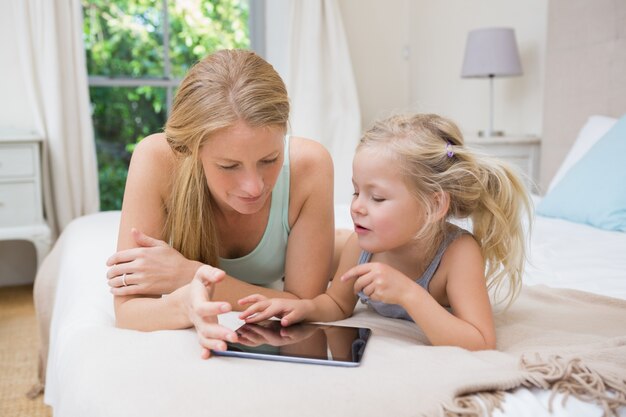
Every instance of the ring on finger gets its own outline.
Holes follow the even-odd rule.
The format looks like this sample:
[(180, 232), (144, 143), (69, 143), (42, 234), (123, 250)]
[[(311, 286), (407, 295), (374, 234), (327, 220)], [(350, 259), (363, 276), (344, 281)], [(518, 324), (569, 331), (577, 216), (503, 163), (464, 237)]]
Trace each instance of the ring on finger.
[(126, 275), (128, 274), (124, 273), (122, 277), (122, 283), (124, 287), (128, 286), (127, 282), (126, 281)]

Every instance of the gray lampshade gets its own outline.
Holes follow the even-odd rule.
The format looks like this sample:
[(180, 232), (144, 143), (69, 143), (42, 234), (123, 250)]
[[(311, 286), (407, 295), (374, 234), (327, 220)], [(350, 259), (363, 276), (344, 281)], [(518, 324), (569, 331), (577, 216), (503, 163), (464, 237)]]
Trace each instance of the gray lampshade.
[(474, 30), (469, 32), (466, 45), (464, 59), (461, 73), (461, 77), (471, 77), (508, 76), (521, 75), (522, 71), (514, 30), (510, 28), (485, 28)]

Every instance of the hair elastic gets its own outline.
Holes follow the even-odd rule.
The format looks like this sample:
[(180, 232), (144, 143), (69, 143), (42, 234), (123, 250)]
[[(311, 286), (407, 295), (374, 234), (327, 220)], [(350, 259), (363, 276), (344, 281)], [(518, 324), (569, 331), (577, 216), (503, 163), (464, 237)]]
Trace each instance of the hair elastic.
[(446, 153), (449, 159), (450, 158), (454, 156), (454, 152), (452, 150), (452, 143), (449, 141), (447, 141), (446, 148)]

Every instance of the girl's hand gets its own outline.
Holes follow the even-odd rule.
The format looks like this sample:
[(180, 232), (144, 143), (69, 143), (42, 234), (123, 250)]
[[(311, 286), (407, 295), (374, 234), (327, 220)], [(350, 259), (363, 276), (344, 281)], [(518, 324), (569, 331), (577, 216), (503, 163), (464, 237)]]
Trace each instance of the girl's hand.
[(225, 327), (218, 324), (217, 315), (231, 311), (232, 307), (229, 303), (212, 301), (212, 297), (214, 286), (222, 280), (225, 275), (224, 271), (207, 265), (202, 265), (197, 271), (193, 279), (189, 285), (189, 296), (187, 302), (187, 313), (190, 320), (195, 327), (202, 350), (201, 357), (205, 359), (209, 358), (211, 354), (211, 350), (226, 350), (225, 340), (232, 342), (237, 342), (238, 338), (235, 332)]
[(240, 319), (244, 320), (248, 323), (256, 323), (274, 317), (281, 318), (281, 326), (288, 326), (303, 321), (308, 313), (313, 309), (312, 300), (283, 299), (279, 298), (268, 299), (260, 294), (255, 294), (239, 300), (240, 305), (254, 303), (239, 315)]
[(263, 323), (259, 324), (254, 324), (250, 323), (239, 328), (237, 331), (240, 343), (247, 346), (258, 346), (264, 344), (269, 344), (273, 346), (282, 346), (295, 344), (310, 337), (319, 328), (312, 326), (305, 326), (283, 327), (277, 328), (273, 326), (274, 322), (270, 322), (270, 326)]
[(402, 304), (402, 297), (414, 288), (415, 282), (397, 270), (385, 264), (376, 262), (372, 263), (367, 263), (358, 265), (350, 269), (339, 278), (343, 282), (356, 278), (354, 285), (354, 289), (355, 295), (361, 291), (373, 300), (393, 304)]
[(108, 283), (113, 294), (118, 296), (137, 295), (157, 295), (168, 294), (188, 283), (193, 275), (193, 269), (198, 267), (197, 263), (190, 261), (163, 241), (151, 237), (133, 228), (132, 236), (139, 247), (116, 252), (107, 261), (107, 265), (111, 267), (107, 272)]

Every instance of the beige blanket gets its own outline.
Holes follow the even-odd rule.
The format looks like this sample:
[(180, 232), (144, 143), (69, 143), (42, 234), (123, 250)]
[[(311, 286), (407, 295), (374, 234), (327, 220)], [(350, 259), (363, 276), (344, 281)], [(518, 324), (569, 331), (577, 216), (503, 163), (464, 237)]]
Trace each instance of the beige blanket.
[[(574, 290), (554, 289), (543, 286), (525, 287), (514, 305), (505, 312), (496, 314), (497, 351), (471, 352), (458, 348), (418, 346), (426, 341), (424, 336), (409, 323), (381, 318), (376, 319), (376, 335), (385, 338), (388, 343), (401, 348), (388, 357), (387, 361), (402, 361), (417, 351), (421, 351), (416, 360), (405, 364), (402, 369), (416, 381), (412, 388), (416, 410), (422, 415), (482, 415), (486, 406), (490, 411), (499, 406), (503, 391), (522, 386), (544, 388), (578, 397), (583, 400), (598, 403), (605, 411), (605, 415), (614, 415), (618, 408), (626, 406), (626, 301)], [(349, 322), (371, 326), (374, 318), (369, 312), (363, 311), (353, 317)]]
[[(606, 414), (612, 414), (621, 406), (626, 406), (626, 301), (591, 294), (574, 290), (552, 289), (543, 286), (525, 287), (519, 299), (509, 311), (496, 315), (496, 323), (498, 343), (496, 348), (510, 357), (505, 368), (493, 373), (481, 375), (467, 385), (458, 387), (455, 391), (457, 406), (469, 405), (458, 395), (474, 392), (477, 384), (482, 385), (481, 390), (505, 390), (515, 386), (538, 387), (573, 395), (584, 400), (596, 402), (604, 408)], [(497, 361), (495, 352), (488, 352), (489, 358)]]

